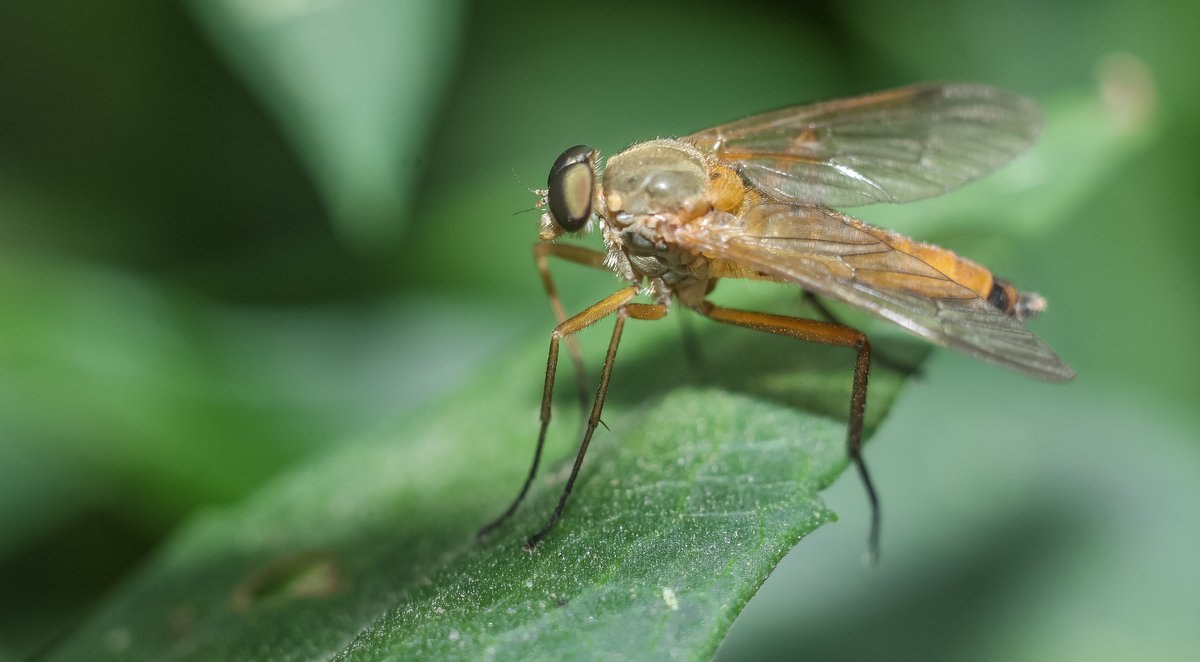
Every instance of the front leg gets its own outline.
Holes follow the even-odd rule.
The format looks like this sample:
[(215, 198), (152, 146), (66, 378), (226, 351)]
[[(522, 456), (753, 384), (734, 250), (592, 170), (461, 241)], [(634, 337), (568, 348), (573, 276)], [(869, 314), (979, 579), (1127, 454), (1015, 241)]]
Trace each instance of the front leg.
[[(548, 257), (552, 256), (581, 265), (601, 269), (606, 269), (604, 264), (605, 256), (602, 252), (570, 244), (560, 244), (542, 241), (534, 244), (533, 250), (535, 262), (539, 272), (543, 286), (555, 315), (557, 323), (561, 325), (568, 319), (560, 299), (549, 268)], [(579, 399), (582, 407), (587, 407), (587, 387), (586, 370), (580, 346), (575, 336), (567, 336), (567, 345), (575, 370)]]
[[(540, 426), (535, 449), (535, 454), (528, 474), (518, 495), (502, 514), (478, 532), (477, 537), (484, 537), (510, 517), (525, 497), (536, 474), (540, 461), (551, 416), (551, 406), (559, 353), (559, 343), (564, 338), (570, 339), (576, 333), (615, 312), (630, 302), (637, 294), (637, 288), (632, 286), (621, 290), (557, 325), (551, 335), (540, 414)], [(601, 407), (611, 364), (611, 355), (605, 364), (605, 370), (598, 399)], [(545, 533), (561, 511), (566, 499), (565, 493), (554, 517), (539, 536)], [(595, 425), (589, 418), (589, 426), (583, 446), (584, 452)], [(576, 472), (582, 457), (582, 451), (576, 461)], [(595, 410), (593, 416), (598, 423), (599, 411)], [(567, 493), (574, 479), (574, 472)], [(615, 354), (615, 346), (609, 352)], [(615, 337), (619, 339), (619, 331)]]
[[(545, 525), (524, 543), (523, 548), (527, 551), (533, 551), (538, 543), (548, 534), (561, 515), (574, 486), (594, 432), (600, 422), (614, 364), (626, 317), (644, 320), (658, 320), (665, 316), (668, 310), (667, 306), (659, 304), (652, 305), (633, 303), (625, 303), (619, 307), (609, 346), (602, 369), (601, 377), (596, 396), (572, 470), (555, 509)], [(549, 417), (548, 401), (544, 398), (545, 422)]]

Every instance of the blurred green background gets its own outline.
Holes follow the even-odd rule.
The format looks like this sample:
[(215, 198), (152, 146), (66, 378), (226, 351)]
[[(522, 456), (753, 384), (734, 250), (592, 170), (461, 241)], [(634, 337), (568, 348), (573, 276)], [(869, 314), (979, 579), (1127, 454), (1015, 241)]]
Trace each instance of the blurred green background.
[[(1047, 295), (1050, 311), (1034, 326), (1080, 373), (1070, 386), (1048, 386), (939, 350), (877, 433), (868, 453), (885, 499), (885, 563), (874, 571), (859, 564), (866, 516), (857, 482), (841, 481), (827, 496), (848, 525), (822, 528), (788, 557), (737, 622), (718, 655), (731, 659), (804, 650), (817, 659), (1191, 659), (1200, 652), (1200, 519), (1198, 370), (1200, 153), (1199, 6), (1190, 3), (857, 1), (786, 5), (769, 2), (402, 3), (379, 0), (241, 0), (83, 4), (58, 1), (0, 6), (0, 657), (25, 658), (69, 631), (187, 515), (207, 506), (235, 502), (284, 469), (446, 393), (516, 339), (545, 334), (551, 319), (528, 254), (537, 231), (530, 193), (562, 148), (585, 141), (610, 154), (636, 139), (684, 133), (756, 111), (927, 80), (966, 80), (1001, 85), (1037, 99), (1049, 113), (1040, 161), (1041, 202), (995, 210), (977, 225), (921, 226), (922, 207), (861, 211), (862, 217), (980, 256), (1018, 283)], [(569, 308), (609, 292), (611, 279), (564, 270)]]

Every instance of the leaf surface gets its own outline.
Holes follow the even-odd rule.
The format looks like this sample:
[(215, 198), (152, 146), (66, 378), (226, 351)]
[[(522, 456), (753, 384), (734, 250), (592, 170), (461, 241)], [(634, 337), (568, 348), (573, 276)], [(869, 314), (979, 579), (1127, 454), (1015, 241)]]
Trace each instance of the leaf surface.
[[(610, 430), (599, 429), (563, 520), (532, 555), (519, 544), (544, 521), (557, 499), (572, 456), (581, 416), (564, 388), (548, 447), (548, 466), (516, 516), (485, 542), (476, 542), (474, 532), (504, 507), (520, 485), (533, 444), (542, 374), (541, 340), (502, 359), (469, 387), (387, 430), (353, 443), (277, 481), (241, 506), (197, 517), (51, 659), (95, 659), (98, 650), (115, 659), (408, 659), (416, 655), (497, 659), (578, 658), (649, 654), (695, 657), (711, 654), (738, 612), (782, 556), (802, 537), (834, 518), (817, 496), (845, 467), (845, 421), (853, 353), (705, 324), (703, 374), (690, 378), (671, 324), (629, 324), (604, 419)], [(873, 377), (869, 410), (872, 423), (885, 411), (903, 380), (880, 368)]]

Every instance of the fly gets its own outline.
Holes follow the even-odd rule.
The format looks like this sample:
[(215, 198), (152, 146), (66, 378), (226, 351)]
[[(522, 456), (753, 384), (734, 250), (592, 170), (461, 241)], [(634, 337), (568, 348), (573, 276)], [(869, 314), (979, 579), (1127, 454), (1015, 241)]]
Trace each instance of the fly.
[[(1031, 100), (997, 88), (972, 84), (922, 84), (859, 97), (793, 107), (744, 118), (676, 139), (640, 142), (609, 158), (599, 177), (599, 153), (584, 144), (568, 149), (554, 162), (537, 206), (545, 208), (534, 258), (558, 322), (551, 336), (535, 457), (519, 494), (506, 511), (479, 532), (482, 537), (505, 521), (523, 500), (537, 472), (547, 432), (560, 343), (566, 339), (584, 394), (583, 361), (574, 333), (614, 314), (615, 322), (590, 415), (569, 479), (549, 520), (523, 544), (531, 551), (550, 531), (563, 512), (601, 414), (625, 319), (663, 319), (674, 301), (714, 321), (811, 342), (850, 347), (856, 351), (848, 420), (847, 451), (864, 484), (873, 513), (867, 552), (872, 560), (878, 556), (880, 528), (879, 501), (862, 455), (862, 433), (872, 350), (865, 333), (839, 323), (722, 307), (708, 301), (708, 295), (722, 277), (791, 283), (810, 293), (858, 307), (930, 341), (1047, 381), (1070, 381), (1075, 372), (1023, 324), (1046, 308), (1043, 297), (1020, 289), (983, 267), (950, 251), (872, 226), (833, 209), (879, 203), (903, 203), (939, 195), (995, 170), (1032, 144), (1041, 126), (1041, 113)], [(566, 316), (547, 266), (550, 257), (614, 272), (629, 285), (573, 316)], [(598, 226), (604, 240), (604, 252), (554, 241), (563, 235), (579, 235)], [(634, 302), (641, 289), (654, 303)]]

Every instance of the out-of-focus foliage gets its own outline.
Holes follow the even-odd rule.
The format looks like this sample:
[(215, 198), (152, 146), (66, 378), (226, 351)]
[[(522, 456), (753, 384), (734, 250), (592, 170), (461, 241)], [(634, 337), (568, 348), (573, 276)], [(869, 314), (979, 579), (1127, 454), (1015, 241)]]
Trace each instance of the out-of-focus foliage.
[(341, 237), (361, 250), (394, 248), (396, 238), (402, 235), (407, 210), (422, 162), (418, 155), (454, 68), (462, 35), (460, 2), (453, 0), (435, 2), (325, 1), (193, 0), (188, 4), (231, 65), (242, 73), (291, 138), (323, 196), (332, 221), (341, 229)]
[[(875, 572), (860, 567), (865, 516), (856, 484), (842, 480), (827, 497), (849, 526), (823, 528), (785, 560), (735, 625), (720, 654), (731, 658), (803, 650), (818, 658), (920, 657), (926, 659), (1189, 659), (1200, 650), (1194, 567), (1200, 462), (1194, 390), (1200, 328), (1196, 165), (1200, 90), (1193, 81), (1200, 8), (1177, 2), (835, 2), (786, 9), (773, 3), (637, 2), (442, 5), (425, 13), (372, 0), (83, 4), (58, 1), (0, 8), (0, 656), (23, 657), (69, 636), (170, 530), (196, 510), (241, 501), (289, 466), (347, 444), (496, 365), (525, 335), (543, 339), (551, 319), (527, 254), (536, 232), (529, 193), (563, 147), (587, 141), (609, 154), (637, 139), (686, 132), (758, 110), (926, 80), (969, 80), (1002, 85), (1036, 98), (1049, 112), (1044, 138), (1032, 153), (995, 177), (940, 200), (898, 208), (861, 210), (864, 217), (983, 258), (1012, 281), (1047, 295), (1051, 308), (1034, 326), (1079, 371), (1076, 383), (1049, 387), (940, 351), (904, 395), (868, 450), (885, 499), (885, 564)], [(574, 309), (609, 291), (612, 278), (565, 268), (560, 286)], [(617, 368), (617, 382), (663, 368), (648, 357)]]

